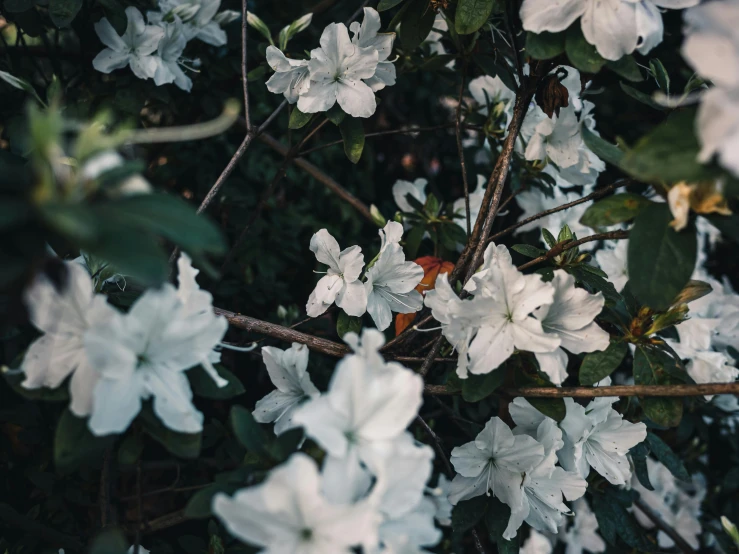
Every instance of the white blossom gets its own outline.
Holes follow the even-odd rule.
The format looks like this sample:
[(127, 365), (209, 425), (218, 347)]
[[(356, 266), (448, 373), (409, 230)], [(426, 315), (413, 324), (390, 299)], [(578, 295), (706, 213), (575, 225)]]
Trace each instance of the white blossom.
[(573, 510), (575, 515), (573, 519), (573, 524), (569, 527), (564, 535), (563, 540), (566, 544), (565, 554), (582, 554), (584, 550), (593, 554), (598, 554), (606, 550), (606, 544), (602, 538), (598, 533), (598, 523), (595, 515), (590, 508), (587, 502), (583, 499), (578, 499), (573, 505)]
[(449, 499), (452, 504), (478, 496), (491, 493), (514, 510), (522, 509), (524, 497), (522, 490), (523, 473), (530, 471), (544, 459), (545, 454), (544, 447), (530, 436), (524, 435), (515, 436), (507, 425), (497, 417), (492, 417), (473, 441), (452, 450), (451, 461), (457, 473), (451, 485)]
[[(589, 228), (579, 222), (590, 203), (582, 203), (565, 210), (558, 211), (525, 224), (515, 230), (515, 235), (537, 228), (549, 230), (556, 236), (560, 229), (566, 224), (575, 235), (580, 238), (590, 234)], [(519, 218), (520, 221), (542, 212), (571, 202), (580, 198), (579, 194), (572, 192), (567, 193), (563, 192), (557, 187), (553, 187), (548, 195), (537, 189), (530, 189), (519, 192), (515, 197), (517, 204), (522, 208), (523, 212)], [(592, 248), (594, 243), (586, 243), (579, 248), (583, 249)], [(545, 171), (552, 166), (546, 166)]]
[(200, 364), (221, 387), (227, 382), (219, 377), (211, 364), (221, 357), (214, 349), (220, 342), (227, 328), (226, 319), (213, 314), (211, 294), (198, 288), (195, 278), (197, 271), (193, 269), (188, 258), (183, 253), (178, 261), (179, 273), (179, 288), (175, 289), (171, 284), (164, 284), (161, 288), (149, 290), (139, 297), (126, 315), (114, 312), (108, 320), (88, 329), (84, 337), (85, 348), (91, 364), (99, 375), (92, 391), (92, 409), (88, 425), (95, 435), (123, 432), (140, 411), (144, 399), (153, 398), (153, 410), (167, 427), (178, 432), (193, 433), (202, 430), (203, 415), (192, 405), (192, 392), (184, 371)]
[(64, 262), (61, 282), (57, 285), (45, 274), (37, 275), (30, 287), (25, 291), (24, 297), (31, 323), (44, 334), (33, 342), (26, 353), (21, 366), (25, 376), (22, 386), (27, 389), (36, 389), (41, 387), (56, 388), (70, 375), (69, 389), (71, 398), (70, 409), (76, 415), (81, 417), (89, 415), (91, 409), (92, 391), (98, 376), (85, 351), (84, 337), (89, 329), (103, 323), (116, 314), (115, 309), (106, 302), (105, 296), (94, 293), (92, 281), (86, 269), (78, 263)]
[(332, 23), (325, 28), (320, 39), (320, 48), (312, 50), (309, 65), (311, 81), (309, 89), (299, 96), (298, 107), (303, 113), (313, 113), (327, 111), (337, 102), (344, 112), (352, 116), (366, 118), (375, 113), (376, 105), (373, 89), (362, 80), (369, 79), (375, 75), (379, 57), (378, 52), (374, 47), (360, 47), (352, 44), (346, 26), (341, 23)]
[(374, 75), (363, 80), (374, 92), (395, 84), (396, 80), (396, 70), (394, 64), (388, 60), (395, 37), (395, 33), (378, 33), (381, 26), (380, 15), (374, 8), (364, 7), (364, 18), (361, 24), (354, 22), (348, 27), (353, 34), (352, 43), (361, 48), (371, 47), (378, 51), (378, 62)]
[(306, 309), (308, 317), (317, 317), (326, 311), (334, 302), (350, 316), (359, 316), (365, 313), (367, 306), (367, 294), (363, 283), (359, 280), (364, 264), (364, 257), (359, 246), (353, 246), (341, 251), (335, 238), (325, 229), (321, 229), (311, 237), (310, 247), (319, 262), (328, 266), (327, 274), (319, 280), (315, 288), (309, 297)]
[(187, 40), (198, 39), (212, 46), (224, 46), (227, 42), (226, 32), (221, 28), (221, 22), (225, 23), (232, 19), (230, 10), (226, 11), (226, 16), (217, 17), (222, 0), (160, 0), (159, 4), (161, 12), (160, 18), (165, 19), (176, 16), (184, 21), (184, 33)]
[(283, 94), (287, 101), (292, 104), (296, 103), (300, 95), (306, 92), (310, 86), (310, 74), (308, 65), (310, 61), (297, 59), (288, 58), (276, 47), (271, 45), (267, 47), (266, 54), (267, 62), (275, 72), (266, 83), (267, 89), (271, 92), (277, 94)]
[(519, 550), (519, 554), (551, 554), (553, 549), (552, 544), (548, 538), (534, 529), (531, 529), (529, 535)]
[(129, 6), (125, 11), (128, 22), (125, 33), (120, 37), (106, 17), (94, 24), (97, 35), (107, 48), (100, 52), (93, 60), (93, 67), (103, 73), (109, 73), (117, 69), (129, 66), (135, 75), (141, 79), (154, 78), (158, 65), (158, 60), (154, 54), (165, 31), (160, 27), (153, 25), (147, 25), (142, 14), (137, 8)]
[(425, 204), (427, 196), (425, 190), (427, 184), (427, 180), (419, 177), (412, 182), (400, 179), (395, 182), (392, 189), (393, 196), (396, 204), (401, 211), (405, 213), (413, 213), (416, 209), (407, 201), (406, 196), (409, 195), (416, 199), (421, 205)]
[(154, 77), (155, 84), (160, 85), (172, 82), (181, 89), (189, 92), (192, 87), (192, 81), (184, 72), (179, 64), (183, 52), (187, 44), (187, 38), (184, 33), (182, 22), (177, 17), (174, 22), (163, 24), (164, 34), (158, 46), (158, 65)]
[(600, 314), (605, 302), (602, 293), (590, 294), (586, 290), (575, 287), (575, 278), (563, 270), (554, 270), (554, 277), (551, 282), (555, 290), (553, 302), (542, 306), (534, 312), (535, 317), (540, 320), (544, 331), (558, 336), (561, 340), (561, 347), (550, 353), (536, 353), (536, 358), (542, 371), (547, 374), (554, 385), (561, 385), (567, 375), (567, 356), (563, 349), (575, 354), (605, 350), (609, 345), (609, 334), (594, 321), (595, 317)]
[(600, 55), (609, 60), (616, 60), (637, 50), (644, 55), (662, 41), (663, 31), (662, 17), (659, 8), (678, 9), (696, 5), (699, 0), (641, 0), (637, 2), (629, 0), (524, 0), (520, 12), (524, 29), (536, 33), (547, 31), (555, 33), (566, 29), (579, 18), (582, 31), (586, 41), (595, 46)]
[(233, 536), (248, 544), (262, 548), (262, 552), (299, 552), (303, 554), (349, 554), (353, 547), (365, 543), (376, 542), (378, 518), (376, 511), (367, 502), (348, 505), (329, 502), (322, 494), (322, 478), (314, 461), (303, 453), (296, 453), (283, 465), (273, 470), (262, 484), (237, 491), (232, 498), (220, 492), (213, 499), (212, 508), (213, 512)]
[(513, 113), (513, 107), (515, 99), (515, 92), (508, 88), (498, 76), (483, 75), (472, 79), (469, 84), (469, 90), (478, 107), (478, 111), (484, 115), (488, 115), (491, 110), (496, 117), (501, 117), (500, 125), (502, 129), (506, 129)]
[(428, 498), (432, 501), (436, 508), (435, 518), (440, 525), (445, 526), (450, 526), (452, 522), (451, 518), (453, 507), (448, 498), (450, 491), (451, 482), (442, 474), (440, 474), (435, 488), (428, 490), (429, 494)]
[(262, 423), (276, 422), (274, 432), (278, 435), (293, 427), (292, 417), (299, 404), (304, 400), (318, 396), (319, 392), (313, 384), (307, 371), (309, 352), (307, 346), (297, 343), (293, 343), (290, 349), (284, 350), (273, 347), (262, 347), (262, 357), (272, 382), (278, 388), (257, 402), (253, 414), (256, 421)]
[(609, 243), (603, 248), (599, 250), (595, 253), (595, 260), (600, 267), (608, 276), (609, 280), (614, 286), (617, 291), (622, 291), (628, 280), (627, 256), (628, 244), (628, 239), (624, 239)]
[[(473, 228), (480, 212), (485, 193), (487, 181), (486, 177), (482, 175), (477, 175), (476, 187), (473, 191), (469, 193), (470, 219), (470, 227)], [(466, 231), (467, 227), (466, 218), (466, 207), (465, 198), (461, 197), (453, 203), (453, 211), (458, 217), (454, 220), (456, 224)]]

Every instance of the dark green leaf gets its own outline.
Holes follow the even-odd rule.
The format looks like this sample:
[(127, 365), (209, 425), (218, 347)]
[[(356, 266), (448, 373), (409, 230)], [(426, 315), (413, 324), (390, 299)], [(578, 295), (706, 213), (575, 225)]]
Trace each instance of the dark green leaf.
[(486, 22), (492, 11), (495, 0), (459, 0), (455, 14), (455, 28), (458, 34), (469, 34), (473, 33), (482, 27)]
[(377, 7), (377, 11), (380, 12), (393, 8), (404, 0), (380, 0), (380, 1)]
[(443, 69), (452, 61), (457, 57), (450, 54), (449, 55), (445, 54), (440, 55), (436, 54), (424, 59), (426, 60), (418, 67), (422, 71), (435, 71)]
[(614, 546), (618, 546), (615, 539), (619, 537), (629, 546), (643, 552), (659, 552), (658, 547), (647, 539), (643, 530), (628, 511), (618, 500), (610, 487), (603, 493), (593, 494), (592, 507), (597, 519), (600, 531), (606, 540)]
[(627, 95), (644, 104), (654, 109), (662, 111), (666, 111), (667, 108), (658, 103), (653, 99), (651, 95), (645, 93), (638, 90), (633, 87), (624, 83), (620, 83), (620, 87)]
[(82, 462), (102, 455), (102, 451), (113, 443), (115, 439), (114, 435), (103, 437), (95, 437), (89, 430), (87, 424), (87, 418), (78, 418), (68, 410), (64, 410), (57, 424), (54, 440), (54, 458), (56, 467), (62, 474), (76, 469)]
[(557, 242), (556, 238), (552, 235), (550, 231), (544, 228), (542, 228), (542, 236), (544, 240), (549, 247), (550, 248), (554, 248), (552, 247), (556, 246)]
[(125, 437), (118, 448), (117, 458), (120, 465), (127, 466), (132, 466), (138, 461), (144, 448), (144, 443), (141, 434), (136, 432), (133, 432), (125, 436)]
[(436, 14), (434, 10), (430, 8), (427, 0), (410, 0), (407, 4), (403, 6), (405, 10), (401, 18), (401, 23), (400, 38), (403, 49), (410, 52), (419, 46), (423, 40), (427, 37), (433, 26)]
[(562, 421), (566, 415), (566, 407), (563, 398), (532, 398), (527, 399), (531, 405), (542, 413), (558, 422)]
[(509, 507), (492, 496), (488, 500), (488, 504), (484, 518), (484, 522), (491, 542), (496, 543), (499, 554), (518, 554), (519, 550), (519, 538), (521, 533), (511, 540), (504, 540), (502, 536), (509, 522), (511, 511)]
[[(665, 385), (678, 382), (672, 375), (673, 370), (666, 367), (674, 368), (675, 360), (665, 352), (638, 346), (634, 356), (633, 372), (635, 383), (639, 385), (643, 384), (650, 385), (658, 384)], [(640, 402), (645, 415), (655, 423), (666, 428), (675, 427), (681, 422), (683, 411), (683, 398), (663, 397), (640, 397)]]
[(478, 375), (470, 374), (467, 379), (462, 381), (462, 395), (464, 400), (468, 402), (477, 402), (485, 398), (494, 392), (498, 387), (502, 385), (505, 379), (506, 375), (505, 367), (502, 367), (483, 375)]
[(579, 222), (593, 228), (606, 227), (631, 220), (636, 217), (641, 210), (651, 202), (641, 195), (629, 193), (620, 193), (602, 199), (589, 206), (581, 218)]
[(32, 389), (25, 388), (21, 384), (26, 378), (25, 373), (16, 373), (4, 372), (3, 376), (7, 383), (16, 393), (25, 398), (32, 400), (36, 400), (60, 402), (69, 401), (68, 387), (64, 384), (54, 389), (44, 387)]
[(482, 519), (486, 512), (488, 505), (488, 497), (484, 495), (467, 500), (461, 501), (453, 508), (452, 515), (452, 527), (455, 532), (465, 532), (472, 528)]
[(342, 122), (346, 116), (346, 113), (343, 111), (338, 103), (336, 103), (326, 112), (326, 116), (334, 125), (339, 126)]
[(638, 64), (632, 55), (627, 55), (616, 61), (609, 61), (606, 63), (606, 67), (620, 76), (632, 82), (641, 82), (644, 78)]
[(525, 244), (516, 244), (511, 247), (511, 249), (525, 256), (532, 258), (536, 258), (545, 254), (547, 254), (545, 250)]
[(739, 244), (739, 215), (735, 214), (728, 216), (713, 214), (703, 216), (727, 238)]
[(343, 141), (343, 146), (345, 154), (350, 161), (355, 164), (360, 160), (365, 142), (364, 129), (360, 119), (350, 117), (343, 120), (339, 127)]
[(416, 259), (421, 242), (426, 231), (426, 225), (422, 223), (417, 223), (406, 236), (405, 241), (404, 249), (407, 259)]
[(585, 264), (579, 265), (566, 267), (565, 270), (576, 278), (576, 280), (586, 287), (591, 293), (602, 292), (608, 303), (618, 303), (621, 297), (612, 283), (593, 271)]
[(361, 317), (351, 316), (347, 315), (343, 310), (339, 312), (336, 329), (337, 335), (342, 339), (347, 333), (352, 332), (359, 334), (362, 328), (362, 322)]
[(583, 140), (588, 148), (600, 158), (607, 162), (619, 168), (624, 156), (624, 152), (616, 145), (608, 142), (588, 129), (585, 125), (581, 129)]
[(653, 75), (660, 89), (669, 95), (670, 89), (670, 78), (664, 66), (660, 60), (655, 58), (649, 62), (651, 72)]
[(34, 0), (4, 0), (3, 5), (4, 9), (11, 13), (19, 13), (24, 12), (33, 8), (34, 4)]
[(240, 488), (240, 485), (229, 483), (214, 483), (214, 484), (196, 492), (189, 500), (185, 508), (185, 516), (192, 519), (198, 519), (211, 517), (212, 513), (211, 509), (213, 498), (217, 493), (224, 493), (230, 495)]
[(537, 34), (528, 31), (526, 34), (526, 53), (531, 57), (535, 59), (544, 60), (553, 58), (559, 55), (565, 51), (565, 32), (555, 33), (544, 32)]
[(268, 446), (270, 438), (264, 428), (258, 423), (254, 419), (250, 411), (243, 407), (236, 405), (231, 408), (230, 419), (235, 436), (241, 445), (249, 451), (261, 456), (270, 457)]
[(662, 439), (653, 433), (648, 432), (646, 441), (650, 448), (652, 454), (678, 479), (685, 482), (691, 482), (691, 478), (690, 474), (685, 467), (682, 461)]
[(566, 52), (573, 66), (585, 73), (597, 73), (607, 61), (599, 55), (594, 46), (588, 43), (582, 33), (580, 25), (573, 25), (566, 31), (565, 48)]
[(49, 15), (53, 23), (59, 28), (67, 27), (76, 16), (83, 4), (83, 0), (49, 0)]
[(292, 110), (290, 115), (288, 127), (291, 129), (299, 129), (305, 126), (311, 121), (315, 114), (309, 113), (304, 113), (299, 110), (295, 105)]
[(696, 109), (690, 108), (674, 112), (661, 124), (637, 142), (635, 146), (625, 154), (621, 163), (621, 168), (639, 180), (658, 183), (683, 181), (694, 182), (715, 178), (718, 173), (716, 169), (699, 163), (697, 157), (700, 147), (695, 131)]
[(634, 472), (641, 485), (650, 490), (654, 490), (649, 478), (646, 460), (649, 450), (645, 442), (641, 442), (631, 449), (629, 452), (634, 468)]
[(156, 416), (151, 406), (145, 406), (140, 415), (144, 431), (168, 450), (172, 454), (179, 457), (189, 459), (197, 458), (201, 449), (202, 433), (195, 433), (193, 434), (176, 432), (164, 426), (160, 419)]
[(697, 243), (694, 225), (677, 232), (669, 225), (673, 218), (668, 205), (664, 203), (651, 203), (640, 212), (630, 233), (628, 248), (629, 287), (631, 291), (640, 302), (656, 310), (666, 310), (689, 281), (694, 270), (697, 256)]
[(230, 399), (239, 395), (243, 394), (245, 390), (240, 380), (230, 371), (220, 364), (215, 364), (214, 367), (219, 376), (227, 381), (227, 384), (222, 387), (218, 386), (210, 375), (200, 366), (193, 368), (186, 372), (188, 378), (193, 391), (196, 395), (211, 399), (218, 400)]
[(96, 536), (92, 543), (90, 550), (90, 554), (126, 554), (128, 550), (129, 546), (124, 533), (119, 528), (105, 528)]
[(608, 347), (605, 351), (588, 353), (584, 358), (580, 368), (579, 377), (580, 384), (588, 386), (596, 383), (607, 377), (619, 366), (626, 354), (628, 349), (626, 343), (612, 340)]

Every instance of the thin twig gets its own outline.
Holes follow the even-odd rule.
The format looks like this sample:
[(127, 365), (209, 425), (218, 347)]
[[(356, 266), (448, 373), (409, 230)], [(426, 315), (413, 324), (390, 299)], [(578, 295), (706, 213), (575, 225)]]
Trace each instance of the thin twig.
[[(488, 242), (494, 241), (533, 221), (543, 218), (553, 213), (559, 212), (583, 203), (600, 198), (617, 189), (635, 183), (630, 179), (624, 179), (610, 185), (600, 188), (592, 193), (574, 201), (543, 211), (524, 219), (509, 227), (491, 236), (488, 240)], [(501, 210), (516, 194), (512, 194), (500, 207)]]
[(628, 238), (630, 232), (623, 230), (595, 234), (572, 241), (560, 243), (556, 245), (545, 254), (518, 266), (518, 269), (522, 271), (544, 261), (551, 259), (568, 250), (589, 242), (604, 240), (615, 240)]
[(432, 347), (429, 351), (422, 364), (418, 371), (418, 372), (423, 378), (427, 375), (437, 356), (442, 346), (444, 338), (443, 336), (439, 336), (436, 340)]
[(466, 226), (466, 231), (468, 238), (471, 234), (471, 217), (468, 180), (464, 155), (461, 137), (461, 117), (462, 105), (467, 69), (467, 64), (466, 59), (464, 60), (462, 74), (455, 117), (455, 133), (457, 149), (461, 168), (465, 202)]
[(242, 13), (241, 26), (242, 42), (241, 46), (242, 62), (241, 67), (243, 88), (244, 108), (244, 117), (247, 136), (251, 130), (250, 111), (248, 90), (247, 51), (248, 23), (247, 25), (247, 0), (242, 0)]
[(587, 398), (616, 396), (627, 397), (635, 396), (652, 397), (669, 397), (698, 396), (724, 394), (739, 394), (739, 382), (731, 383), (683, 384), (659, 385), (622, 385), (591, 387), (525, 387), (505, 390), (511, 396), (554, 398)]
[(682, 552), (686, 554), (694, 554), (696, 552), (678, 532), (664, 521), (659, 515), (640, 498), (634, 501), (634, 505), (648, 517), (654, 524), (657, 527), (668, 535)]

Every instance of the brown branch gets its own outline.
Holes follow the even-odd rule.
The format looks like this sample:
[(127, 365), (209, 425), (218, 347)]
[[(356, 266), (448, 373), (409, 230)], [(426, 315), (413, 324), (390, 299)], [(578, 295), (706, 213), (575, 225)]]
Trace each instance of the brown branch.
[[(398, 362), (409, 363), (420, 362), (424, 362), (426, 358), (425, 357), (409, 356), (396, 356), (389, 354), (384, 356), (387, 359), (391, 359)], [(456, 363), (459, 361), (455, 358), (445, 357), (436, 357), (431, 360), (435, 363)]]
[[(559, 212), (589, 201), (600, 198), (617, 189), (635, 183), (630, 179), (625, 179), (601, 188), (586, 196), (574, 201), (538, 213), (522, 220), (513, 225), (491, 236), (488, 240), (488, 242), (494, 241), (531, 222), (545, 217), (553, 213)], [(502, 209), (515, 195), (511, 195), (501, 206)]]
[(585, 243), (601, 240), (615, 240), (628, 238), (629, 234), (628, 231), (622, 230), (590, 235), (581, 239), (568, 242), (563, 242), (556, 245), (545, 254), (527, 262), (518, 267), (519, 270), (525, 270), (537, 264), (557, 256), (563, 252)]
[[(368, 207), (360, 200), (316, 166), (304, 159), (297, 157), (288, 161), (301, 168), (314, 178), (356, 209), (363, 217), (374, 224), (374, 220)], [(270, 135), (266, 134), (259, 137), (262, 142), (283, 156), (288, 157), (290, 150)]]
[(731, 383), (683, 384), (661, 385), (620, 385), (596, 387), (525, 387), (505, 390), (511, 396), (555, 398), (587, 398), (616, 396), (625, 397), (639, 396), (648, 397), (671, 397), (694, 396), (725, 394), (739, 394), (739, 382)]
[(185, 515), (184, 508), (157, 518), (149, 522), (145, 522), (140, 525), (141, 532), (147, 533), (151, 533), (165, 529), (190, 521)]
[(418, 371), (418, 372), (423, 378), (427, 375), (437, 356), (442, 346), (444, 338), (443, 336), (439, 336), (436, 340), (424, 359), (422, 364)]
[(247, 41), (248, 35), (247, 12), (247, 0), (242, 0), (242, 13), (241, 28), (242, 40), (241, 49), (242, 59), (241, 68), (243, 88), (244, 108), (244, 117), (247, 136), (250, 134), (251, 128), (250, 113), (248, 89), (247, 68)]
[(461, 137), (461, 114), (464, 89), (467, 71), (467, 64), (466, 59), (463, 64), (463, 68), (455, 116), (455, 135), (457, 148), (462, 174), (465, 203), (466, 225), (466, 231), (468, 238), (471, 234), (471, 217), (469, 193), (469, 187), (463, 148)]
[(694, 554), (696, 552), (678, 532), (664, 521), (659, 515), (640, 498), (634, 501), (634, 505), (648, 517), (654, 524), (658, 528), (667, 534), (681, 551), (686, 554)]

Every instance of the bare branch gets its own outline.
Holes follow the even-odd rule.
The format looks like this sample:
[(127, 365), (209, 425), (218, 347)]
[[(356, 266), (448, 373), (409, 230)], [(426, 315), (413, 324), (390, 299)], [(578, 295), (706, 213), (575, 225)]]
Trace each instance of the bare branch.
[(247, 136), (249, 135), (251, 130), (250, 111), (248, 91), (247, 66), (247, 39), (248, 35), (247, 12), (247, 0), (242, 0), (242, 12), (241, 27), (242, 41), (241, 48), (242, 60), (241, 67), (243, 88), (244, 108), (244, 117)]
[(634, 505), (648, 517), (655, 525), (657, 527), (668, 535), (679, 549), (685, 554), (694, 554), (696, 552), (678, 532), (674, 528), (670, 526), (650, 507), (640, 498), (634, 501)]
[(458, 99), (455, 116), (455, 133), (457, 149), (461, 168), (465, 201), (466, 231), (468, 238), (471, 234), (471, 217), (469, 193), (469, 187), (463, 148), (461, 137), (461, 114), (463, 97), (467, 71), (467, 63), (465, 58), (463, 65), (462, 77), (459, 90)]
[(620, 385), (596, 387), (526, 387), (506, 390), (507, 394), (514, 396), (555, 398), (587, 398), (617, 396), (670, 397), (697, 396), (723, 394), (739, 394), (739, 382), (732, 383), (682, 384), (660, 385)]
[(615, 240), (628, 238), (629, 232), (624, 230), (620, 230), (590, 235), (580, 239), (568, 242), (564, 242), (556, 245), (545, 254), (527, 262), (518, 267), (519, 270), (523, 270), (554, 257), (568, 250), (576, 247), (585, 243), (601, 240)]

